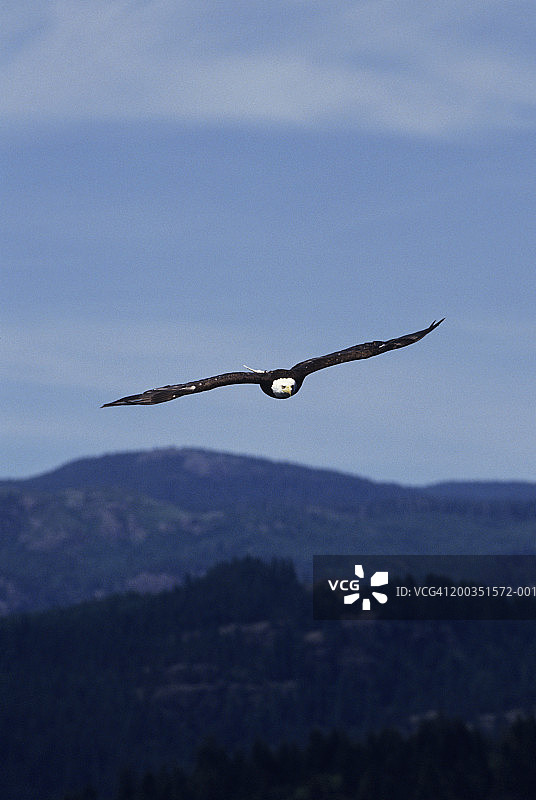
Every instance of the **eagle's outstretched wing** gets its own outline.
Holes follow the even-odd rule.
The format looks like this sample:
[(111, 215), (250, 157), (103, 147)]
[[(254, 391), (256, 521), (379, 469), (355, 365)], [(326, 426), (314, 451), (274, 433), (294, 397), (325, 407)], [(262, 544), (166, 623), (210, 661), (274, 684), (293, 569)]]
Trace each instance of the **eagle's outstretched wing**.
[(374, 341), (357, 345), (319, 357), (300, 362), (293, 367), (291, 372), (303, 376), (327, 367), (355, 360), (364, 359), (395, 349), (407, 346), (416, 342), (434, 330), (443, 320), (435, 321), (426, 329), (397, 338), (386, 341)]
[(155, 404), (169, 401), (182, 396), (210, 390), (221, 386), (250, 383), (256, 384), (260, 383), (262, 375), (250, 372), (236, 372), (222, 374), (183, 384), (169, 385), (145, 391), (140, 394), (123, 397), (113, 402), (106, 403), (101, 407), (106, 407), (122, 405), (142, 405)]

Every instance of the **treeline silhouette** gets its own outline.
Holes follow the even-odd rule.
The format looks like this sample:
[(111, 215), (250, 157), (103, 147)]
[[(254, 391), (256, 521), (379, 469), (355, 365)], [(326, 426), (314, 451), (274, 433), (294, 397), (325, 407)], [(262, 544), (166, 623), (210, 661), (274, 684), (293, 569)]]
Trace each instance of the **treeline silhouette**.
[[(273, 749), (258, 740), (247, 753), (230, 754), (216, 741), (208, 741), (198, 749), (192, 768), (187, 770), (181, 767), (168, 768), (138, 776), (126, 771), (121, 774), (113, 800), (372, 800), (520, 800), (526, 800), (536, 795), (536, 725), (533, 718), (520, 718), (513, 723), (497, 741), (457, 720), (439, 719), (422, 722), (412, 735), (404, 736), (395, 729), (387, 729), (358, 742), (342, 732), (311, 732), (307, 746), (301, 747), (284, 743)], [(101, 800), (92, 786), (79, 793), (65, 795), (63, 800)]]

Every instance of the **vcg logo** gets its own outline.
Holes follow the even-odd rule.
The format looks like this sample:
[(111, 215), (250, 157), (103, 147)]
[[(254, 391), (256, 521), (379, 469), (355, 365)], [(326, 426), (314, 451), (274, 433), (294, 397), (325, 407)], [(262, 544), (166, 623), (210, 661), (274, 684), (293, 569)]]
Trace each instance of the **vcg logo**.
[[(355, 570), (356, 578), (338, 580), (340, 579), (332, 580), (328, 579), (328, 583), (332, 591), (340, 590), (345, 593), (343, 598), (344, 604), (354, 604), (357, 600), (361, 599), (361, 609), (368, 612), (371, 608), (371, 601), (369, 596), (362, 596), (359, 579), (364, 579), (365, 576), (362, 564), (355, 564)], [(385, 586), (388, 582), (388, 571), (383, 572), (377, 571), (370, 576), (370, 587), (374, 587)], [(388, 597), (384, 592), (372, 591), (370, 593), (375, 600), (382, 604), (387, 603)], [(366, 595), (370, 594), (367, 590)]]

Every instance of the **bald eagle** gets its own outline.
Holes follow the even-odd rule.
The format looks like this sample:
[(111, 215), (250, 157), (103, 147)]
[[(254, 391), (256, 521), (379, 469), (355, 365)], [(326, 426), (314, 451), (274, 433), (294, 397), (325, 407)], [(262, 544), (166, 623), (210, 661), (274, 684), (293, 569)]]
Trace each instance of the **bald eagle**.
[(322, 356), (300, 362), (289, 369), (258, 370), (245, 366), (248, 372), (238, 372), (226, 373), (183, 384), (169, 385), (149, 390), (139, 394), (124, 397), (109, 403), (105, 403), (102, 407), (125, 405), (150, 405), (169, 401), (187, 395), (210, 390), (218, 387), (235, 384), (258, 384), (264, 393), (275, 399), (285, 399), (294, 395), (299, 391), (306, 376), (314, 372), (334, 365), (375, 356), (385, 352), (407, 346), (416, 342), (432, 331), (442, 322), (444, 318), (434, 322), (426, 329), (386, 341), (374, 341), (357, 345)]

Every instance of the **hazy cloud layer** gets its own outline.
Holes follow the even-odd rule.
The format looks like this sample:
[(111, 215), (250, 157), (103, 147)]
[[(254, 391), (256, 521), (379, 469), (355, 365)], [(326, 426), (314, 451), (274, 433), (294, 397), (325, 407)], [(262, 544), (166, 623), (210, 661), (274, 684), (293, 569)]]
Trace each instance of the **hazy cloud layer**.
[(474, 130), (533, 126), (535, 120), (536, 74), (533, 44), (536, 26), (533, 3), (521, 0), (506, 3), (493, 0), (438, 0), (373, 0), (369, 2), (297, 0), (232, 0), (150, 0), (146, 2), (130, 0), (36, 0), (25, 4), (6, 3), (0, 13), (3, 56), (0, 75), (0, 110), (10, 120), (132, 119), (159, 118), (200, 121), (265, 122), (314, 126), (353, 125), (356, 129), (392, 131), (419, 135), (446, 136)]

